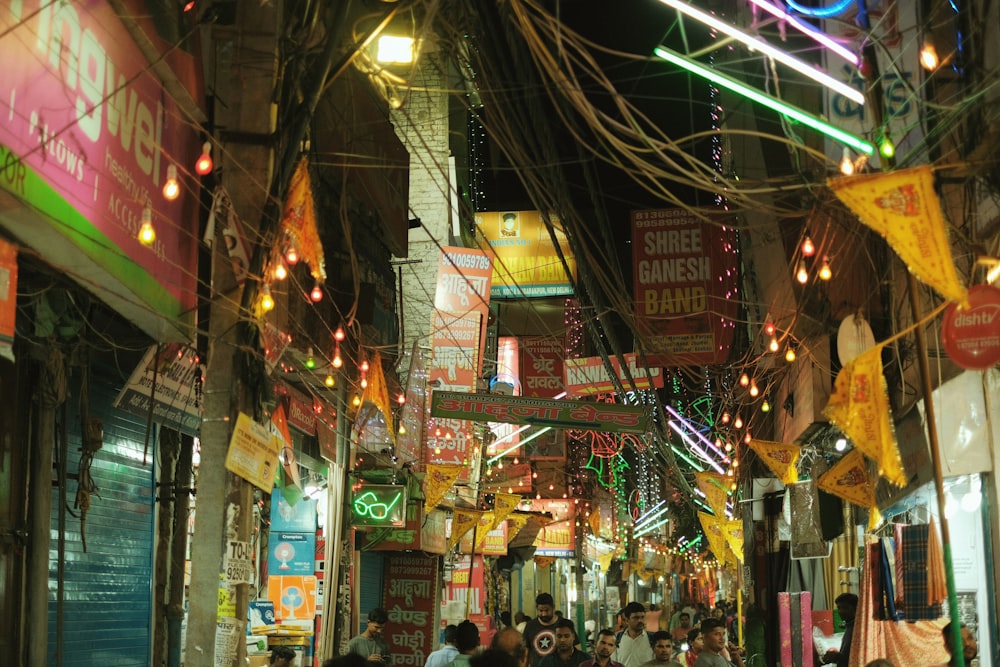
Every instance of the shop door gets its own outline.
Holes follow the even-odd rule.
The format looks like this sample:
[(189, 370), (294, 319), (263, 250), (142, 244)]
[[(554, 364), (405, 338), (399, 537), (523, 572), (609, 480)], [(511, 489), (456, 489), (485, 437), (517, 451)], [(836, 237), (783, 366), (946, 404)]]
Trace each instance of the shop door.
[(26, 451), (23, 446), (26, 426), (17, 416), (27, 414), (26, 404), (19, 390), (15, 365), (5, 360), (0, 360), (0, 421), (0, 655), (15, 662), (19, 655), (22, 612), (20, 608), (24, 559), (25, 532), (23, 499), (25, 484)]

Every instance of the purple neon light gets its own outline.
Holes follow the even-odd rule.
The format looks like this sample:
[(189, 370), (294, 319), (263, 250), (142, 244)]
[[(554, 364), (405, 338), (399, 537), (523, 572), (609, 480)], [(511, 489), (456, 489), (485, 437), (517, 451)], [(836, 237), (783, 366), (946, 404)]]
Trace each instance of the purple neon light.
[(748, 0), (753, 4), (780, 19), (785, 21), (803, 33), (826, 47), (857, 67), (861, 61), (858, 55), (836, 41), (825, 33), (808, 24), (803, 22), (793, 15), (781, 8), (772, 4), (766, 0)]
[(719, 473), (725, 473), (720, 465), (703, 450), (685, 433), (672, 420), (668, 420), (668, 426), (681, 436), (691, 449), (710, 465)]
[(664, 405), (665, 409), (673, 416), (684, 424), (687, 429), (713, 451), (718, 454), (720, 458), (725, 459), (728, 457), (709, 440), (696, 429), (692, 427), (691, 423), (679, 414), (675, 409), (668, 405)]

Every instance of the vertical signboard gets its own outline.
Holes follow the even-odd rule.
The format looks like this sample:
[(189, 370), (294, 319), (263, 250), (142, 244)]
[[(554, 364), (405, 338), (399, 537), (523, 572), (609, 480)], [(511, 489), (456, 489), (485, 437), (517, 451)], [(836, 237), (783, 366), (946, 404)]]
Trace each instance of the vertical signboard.
[(394, 666), (423, 667), (435, 643), (435, 613), (438, 585), (438, 558), (417, 554), (394, 554), (386, 556), (384, 570), (383, 606), (388, 613), (389, 621), (385, 631), (385, 638), (391, 650)]
[(563, 385), (565, 349), (565, 342), (562, 338), (534, 336), (520, 338), (520, 374), (523, 396), (533, 397), (554, 398), (564, 391)]
[(738, 308), (738, 262), (735, 231), (726, 225), (722, 215), (707, 221), (683, 208), (636, 211), (632, 213), (633, 276), (636, 322), (648, 364), (654, 366), (723, 364), (726, 360), (734, 337)]

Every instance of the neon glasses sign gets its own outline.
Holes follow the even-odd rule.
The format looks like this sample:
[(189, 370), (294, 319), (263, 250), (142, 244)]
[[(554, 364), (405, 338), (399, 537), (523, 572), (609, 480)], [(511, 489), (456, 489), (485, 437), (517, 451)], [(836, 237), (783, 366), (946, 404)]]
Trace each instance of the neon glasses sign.
[(352, 523), (356, 526), (405, 526), (405, 512), (407, 500), (406, 487), (393, 485), (365, 485), (355, 491), (352, 500)]

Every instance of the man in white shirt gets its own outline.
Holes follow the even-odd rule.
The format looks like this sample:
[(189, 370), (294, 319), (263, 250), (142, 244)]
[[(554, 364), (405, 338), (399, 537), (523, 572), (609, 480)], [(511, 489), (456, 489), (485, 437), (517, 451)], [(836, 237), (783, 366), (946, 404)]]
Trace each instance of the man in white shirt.
[(444, 645), (437, 650), (429, 654), (424, 667), (444, 667), (453, 661), (459, 652), (455, 645), (457, 637), (457, 633), (458, 629), (457, 625), (451, 624), (446, 626), (444, 633)]
[(641, 667), (645, 662), (655, 659), (649, 634), (645, 630), (645, 607), (639, 602), (630, 602), (624, 609), (622, 613), (626, 626), (625, 630), (619, 633), (617, 637), (618, 646), (612, 658), (626, 667)]

